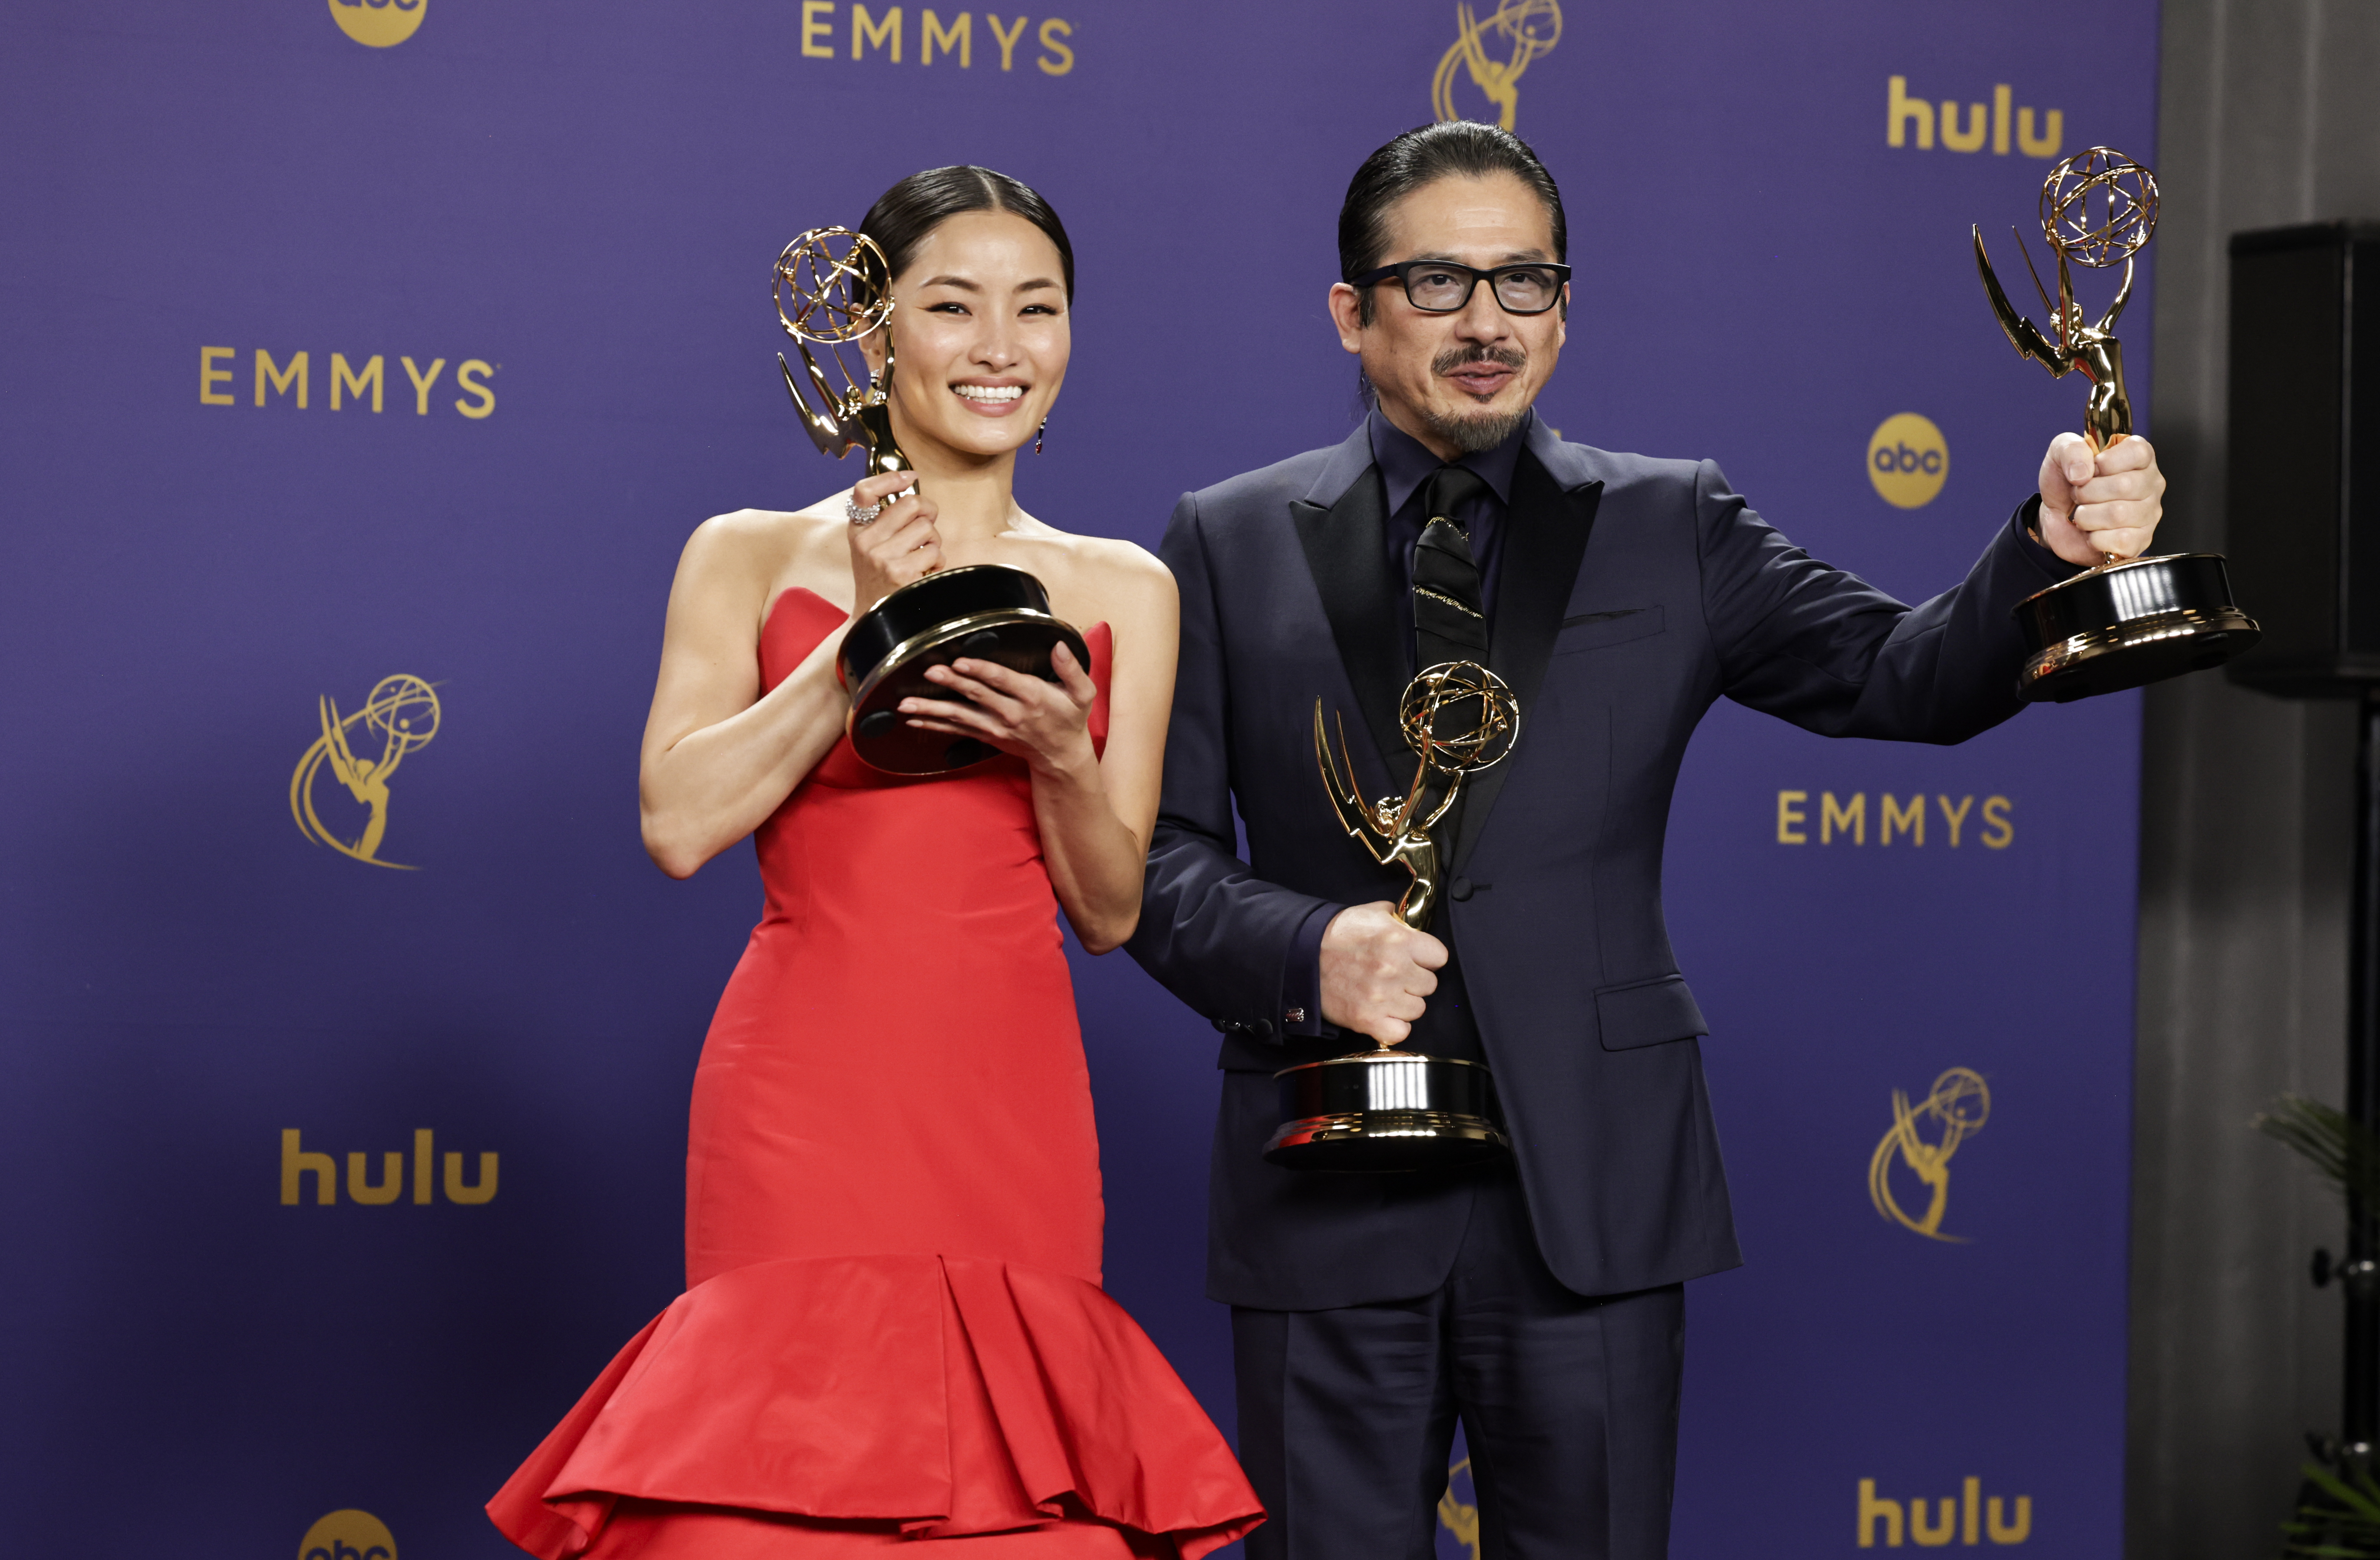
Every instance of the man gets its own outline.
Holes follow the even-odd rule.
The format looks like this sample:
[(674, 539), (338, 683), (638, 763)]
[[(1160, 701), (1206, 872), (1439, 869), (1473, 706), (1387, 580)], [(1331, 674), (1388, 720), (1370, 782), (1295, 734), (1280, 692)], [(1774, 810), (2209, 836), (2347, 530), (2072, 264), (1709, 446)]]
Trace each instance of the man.
[[(1438, 124), (1397, 137), (1355, 174), (1339, 224), (1342, 279), (1329, 296), (1342, 347), (1360, 357), (1375, 409), (1349, 440), (1184, 498), (1161, 548), (1182, 590), (1182, 647), (1163, 794), (1135, 957), (1225, 1034), (1210, 1205), (1209, 1294), (1233, 1306), (1242, 1457), (1272, 1519), (1248, 1540), (1252, 1560), (1427, 1556), (1455, 1420), (1465, 1425), (1488, 1555), (1651, 1557), (1666, 1551), (1686, 1279), (1739, 1263), (1695, 1037), (1707, 1031), (1667, 944), (1658, 899), (1661, 846), (1674, 775), (1700, 714), (1721, 695), (1825, 734), (1957, 743), (2012, 716), (2022, 650), (2009, 609), (2107, 551), (2142, 551), (2159, 516), (2163, 482), (2146, 442), (2130, 439), (2097, 457), (2072, 433), (2053, 441), (2030, 496), (1957, 587), (1913, 610), (1795, 550), (1731, 492), (1717, 466), (1615, 454), (1560, 441), (1529, 409), (1557, 364), (1569, 299), (1562, 208), (1551, 176), (1516, 137), (1478, 124)], [(1523, 732), (1512, 756), (1468, 785), (1442, 850), (1446, 896), (1427, 934), (1391, 914), (1403, 874), (1378, 867), (1331, 823), (1312, 745), (1314, 699), (1345, 713), (1362, 792), (1401, 794), (1413, 772), (1395, 727), (1395, 699), (1417, 666), (1482, 656), (1519, 697)], [(1374, 1176), (1293, 1173), (1260, 1158), (1278, 1117), (1276, 1070), (1348, 1051), (1361, 1034), (1492, 1067), (1514, 1152), (1486, 1170)], [(1235, 854), (1234, 803), (1251, 859)]]

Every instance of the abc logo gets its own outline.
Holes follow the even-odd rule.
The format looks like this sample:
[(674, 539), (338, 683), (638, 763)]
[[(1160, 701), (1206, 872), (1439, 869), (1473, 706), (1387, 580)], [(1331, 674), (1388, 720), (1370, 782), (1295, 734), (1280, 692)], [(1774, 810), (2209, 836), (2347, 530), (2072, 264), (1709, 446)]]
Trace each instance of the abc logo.
[(369, 1513), (352, 1508), (332, 1512), (312, 1524), (301, 1541), (298, 1560), (397, 1560), (395, 1542), (386, 1526)]
[(387, 48), (403, 42), (414, 34), (423, 19), (427, 0), (329, 0), (330, 12), (341, 30), (353, 41), (373, 48)]
[(1912, 509), (1924, 506), (1938, 495), (1946, 480), (1949, 466), (1947, 445), (1940, 429), (1925, 416), (1904, 412), (1887, 418), (1875, 431), (1867, 445), (1867, 474), (1878, 495), (1898, 508)]

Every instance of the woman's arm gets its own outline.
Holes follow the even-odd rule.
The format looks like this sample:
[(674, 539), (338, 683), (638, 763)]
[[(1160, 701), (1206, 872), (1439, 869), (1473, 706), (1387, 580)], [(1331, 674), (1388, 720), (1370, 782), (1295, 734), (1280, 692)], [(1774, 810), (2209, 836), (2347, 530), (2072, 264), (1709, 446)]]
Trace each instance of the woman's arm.
[(756, 642), (774, 570), (756, 522), (732, 514), (712, 519), (698, 529), (684, 550), (670, 598), (661, 668), (642, 745), (639, 785), (643, 841), (653, 860), (670, 877), (682, 879), (765, 820), (840, 737), (847, 702), (834, 677), (834, 658), (845, 630), (838, 626), (778, 687), (761, 695)]
[[(836, 627), (773, 691), (759, 694), (757, 642), (767, 593), (783, 573), (783, 549), (762, 526), (783, 524), (731, 515), (708, 521), (688, 543), (672, 590), (661, 671), (642, 748), (640, 787), (643, 838), (650, 855), (673, 877), (683, 878), (767, 819), (841, 736), (849, 703), (835, 676), (835, 659), (848, 625)], [(844, 551), (859, 611), (941, 563), (933, 504), (915, 493), (889, 496), (916, 478), (902, 471), (862, 479), (852, 491), (858, 504), (884, 503), (884, 513), (873, 526), (842, 527), (847, 547), (810, 538), (801, 543), (818, 554), (795, 570), (824, 587)]]
[(1062, 650), (1052, 657), (1062, 681), (1056, 685), (983, 661), (965, 659), (926, 674), (954, 695), (950, 701), (905, 700), (903, 707), (924, 729), (974, 736), (1026, 759), (1031, 768), (1036, 816), (1051, 885), (1079, 939), (1094, 954), (1105, 953), (1129, 938), (1137, 924), (1147, 853), (1157, 811), (1177, 647), (1179, 603), (1172, 577), (1156, 560), (1135, 548), (1103, 568), (1098, 604), (1115, 635), (1110, 703), (1111, 723), (1103, 759), (1095, 756), (1086, 722), (1097, 691), (1086, 671)]

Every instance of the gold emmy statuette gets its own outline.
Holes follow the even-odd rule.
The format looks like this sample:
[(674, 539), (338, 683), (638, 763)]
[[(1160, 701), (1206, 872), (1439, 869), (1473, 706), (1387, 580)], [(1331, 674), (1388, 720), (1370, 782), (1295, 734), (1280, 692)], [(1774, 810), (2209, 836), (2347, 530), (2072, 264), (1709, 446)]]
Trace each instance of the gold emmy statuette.
[[(1492, 1077), (1480, 1063), (1413, 1054), (1381, 1042), (1372, 1049), (1288, 1069), (1279, 1073), (1284, 1119), (1263, 1151), (1267, 1161), (1293, 1169), (1341, 1172), (1390, 1172), (1453, 1167), (1505, 1153), (1509, 1143), (1497, 1124)], [(1318, 767), (1338, 823), (1379, 865), (1400, 865), (1411, 877), (1395, 913), (1406, 925), (1426, 931), (1439, 893), (1442, 855), (1430, 830), (1449, 816), (1467, 776), (1492, 767), (1509, 755), (1520, 731), (1518, 702), (1502, 680), (1476, 662), (1456, 661), (1431, 666), (1413, 680), (1399, 701), (1399, 729), (1418, 760), (1407, 793), (1366, 803), (1356, 790), (1342, 720), (1333, 754), (1320, 699), (1316, 703), (1314, 741)]]
[[(1087, 671), (1090, 657), (1082, 635), (1052, 614), (1046, 589), (1034, 574), (1002, 565), (977, 564), (934, 572), (888, 594), (854, 622), (838, 654), (838, 675), (851, 700), (846, 730), (857, 756), (879, 769), (905, 774), (944, 773), (994, 756), (996, 750), (978, 740), (916, 730), (898, 710), (905, 697), (946, 698), (949, 695), (924, 677), (927, 669), (968, 656), (1054, 682), (1050, 653), (1062, 642)], [(783, 248), (775, 264), (771, 291), (782, 327), (795, 341), (820, 405), (814, 408), (782, 354), (780, 369), (803, 425), (820, 452), (837, 458), (862, 450), (869, 476), (914, 469), (893, 438), (888, 396), (895, 366), (890, 333), (885, 334), (882, 372), (866, 377), (855, 373), (841, 351), (885, 326), (895, 308), (887, 257), (868, 236), (838, 226), (809, 230)], [(844, 386), (838, 391), (810, 348), (822, 345)]]
[[(2060, 702), (2131, 688), (2219, 664), (2254, 645), (2261, 628), (2234, 604), (2223, 557), (2211, 552), (2127, 559), (2107, 555), (2098, 566), (2026, 599), (2014, 610), (2029, 651), (2017, 691), (2026, 700)], [(2046, 333), (2012, 307), (1991, 268), (1978, 226), (1972, 229), (1976, 263), (1992, 308), (2011, 346), (2058, 377), (2079, 370), (2092, 385), (2084, 414), (2084, 435), (2095, 453), (2131, 435), (2133, 427), (2114, 325), (2129, 300), (2134, 280), (2134, 258), (2155, 234), (2158, 190), (2150, 170), (2110, 148), (2095, 147), (2056, 163), (2045, 181), (2039, 207), (2044, 235), (2056, 258), (2059, 286), (2053, 304), (2019, 236), (2016, 243), (2055, 329)], [(2094, 323), (2075, 297), (2070, 268), (2108, 269), (2121, 262), (2123, 278), (2107, 311)]]
[[(880, 247), (867, 236), (836, 225), (805, 232), (783, 249), (773, 271), (772, 292), (781, 326), (795, 341), (821, 408), (813, 409), (782, 353), (779, 359), (785, 385), (807, 430), (820, 452), (839, 459), (856, 448), (866, 452), (868, 476), (912, 469), (892, 433), (887, 398), (894, 367), (889, 332), (885, 341), (885, 367), (880, 376), (860, 377), (844, 360), (841, 350), (883, 327), (893, 310), (888, 262)], [(824, 347), (844, 388), (836, 391), (811, 350), (813, 345)]]

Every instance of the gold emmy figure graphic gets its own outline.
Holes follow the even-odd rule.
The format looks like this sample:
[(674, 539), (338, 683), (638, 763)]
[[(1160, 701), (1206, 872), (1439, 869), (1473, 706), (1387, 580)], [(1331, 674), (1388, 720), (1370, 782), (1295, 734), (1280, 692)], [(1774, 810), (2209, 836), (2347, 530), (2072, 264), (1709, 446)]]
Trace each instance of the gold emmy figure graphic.
[[(2017, 691), (2026, 700), (2060, 702), (2128, 689), (2219, 664), (2255, 644), (2262, 630), (2233, 603), (2224, 559), (2211, 552), (2131, 559), (2107, 556), (2095, 568), (2031, 597), (2014, 610), (2029, 651)], [(2021, 237), (2011, 232), (2055, 330), (2046, 333), (2013, 308), (1992, 269), (1978, 226), (1971, 228), (1975, 260), (1993, 311), (2012, 347), (2058, 378), (2078, 370), (2090, 383), (2083, 435), (2095, 453), (2131, 435), (2132, 420), (2114, 326), (2131, 296), (2135, 258), (2155, 234), (2158, 195), (2151, 170), (2107, 147), (2094, 147), (2056, 163), (2046, 178), (2039, 204), (2043, 233), (2056, 259), (2059, 285), (2053, 304)], [(2111, 303), (2095, 323), (2076, 299), (2070, 268), (2108, 269), (2121, 262), (2124, 276)]]
[[(1510, 1144), (1494, 1121), (1493, 1084), (1487, 1068), (1474, 1062), (1416, 1055), (1377, 1042), (1375, 1048), (1280, 1071), (1284, 1120), (1265, 1146), (1266, 1160), (1291, 1168), (1341, 1172), (1389, 1172), (1452, 1167), (1501, 1154)], [(1409, 683), (1399, 702), (1398, 725), (1418, 762), (1406, 794), (1366, 803), (1355, 788), (1342, 719), (1334, 756), (1320, 698), (1316, 701), (1314, 734), (1318, 766), (1340, 827), (1380, 865), (1402, 865), (1410, 879), (1395, 913), (1406, 925), (1426, 931), (1440, 888), (1440, 852), (1429, 830), (1449, 816), (1467, 776), (1491, 768), (1509, 755), (1520, 731), (1518, 701), (1500, 677), (1475, 662), (1453, 661), (1428, 667)]]
[[(1458, 38), (1439, 60), (1432, 84), (1433, 109), (1440, 122), (1475, 117), (1461, 112), (1454, 103), (1453, 87), (1458, 67), (1467, 74), (1470, 82), (1496, 106), (1501, 129), (1513, 129), (1517, 109), (1517, 81), (1533, 59), (1552, 50), (1560, 37), (1562, 19), (1557, 0), (1500, 0), (1495, 11), (1483, 21), (1475, 18), (1473, 6), (1467, 2), (1457, 6)], [(1490, 57), (1490, 36), (1503, 41), (1502, 58)]]
[[(368, 864), (404, 870), (417, 869), (378, 858), (388, 823), (389, 780), (407, 754), (430, 744), (438, 732), (443, 712), (432, 685), (420, 678), (398, 673), (375, 683), (362, 708), (342, 718), (334, 701), (325, 695), (317, 704), (322, 733), (306, 751), (293, 775), (289, 804), (298, 828), (310, 840)], [(369, 811), (362, 833), (353, 840), (340, 839), (318, 816), (312, 792), (316, 775), (326, 766), (355, 801)], [(358, 723), (382, 740), (378, 757), (359, 756), (349, 739), (349, 730)]]
[[(1989, 1089), (1981, 1075), (1969, 1069), (1953, 1067), (1937, 1077), (1927, 1098), (1912, 1107), (1905, 1092), (1896, 1088), (1892, 1095), (1894, 1121), (1877, 1144), (1869, 1165), (1868, 1184), (1872, 1201), (1880, 1215), (1931, 1240), (1963, 1243), (1965, 1238), (1940, 1233), (1949, 1186), (1949, 1161), (1965, 1137), (1983, 1129), (1990, 1110)], [(1913, 1219), (1899, 1203), (1890, 1186), (1890, 1171), (1896, 1156), (1931, 1191), (1925, 1215)], [(1927, 1119), (1938, 1125), (1938, 1137), (1929, 1142), (1920, 1127)]]
[[(837, 655), (838, 678), (851, 698), (846, 732), (857, 756), (878, 769), (905, 774), (940, 774), (992, 757), (996, 750), (980, 741), (917, 730), (898, 711), (904, 698), (944, 696), (923, 673), (962, 657), (996, 662), (1016, 671), (1056, 681), (1049, 657), (1063, 642), (1081, 665), (1090, 664), (1087, 642), (1074, 627), (1054, 617), (1042, 582), (1026, 571), (992, 563), (935, 571), (890, 593), (854, 622)], [(773, 271), (772, 293), (781, 327), (795, 341), (820, 405), (813, 408), (782, 354), (780, 370), (802, 423), (820, 452), (839, 459), (855, 450), (863, 451), (869, 476), (914, 469), (893, 437), (889, 398), (895, 366), (889, 322), (896, 307), (887, 259), (874, 239), (834, 225), (804, 232), (782, 250)], [(884, 329), (882, 370), (868, 377), (854, 372), (840, 350)], [(822, 345), (844, 384), (837, 391), (812, 350)], [(854, 524), (868, 524), (874, 514), (853, 511)]]
[(1471, 1560), (1479, 1560), (1482, 1554), (1478, 1506), (1475, 1501), (1459, 1500), (1453, 1481), (1470, 1474), (1471, 1459), (1465, 1457), (1450, 1467), (1448, 1487), (1439, 1500), (1438, 1512), (1440, 1525), (1468, 1554)]

